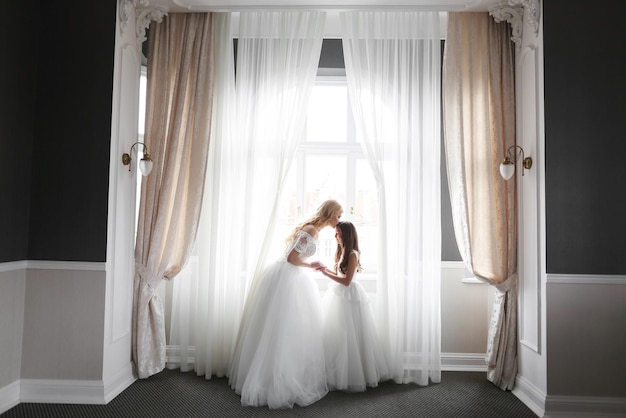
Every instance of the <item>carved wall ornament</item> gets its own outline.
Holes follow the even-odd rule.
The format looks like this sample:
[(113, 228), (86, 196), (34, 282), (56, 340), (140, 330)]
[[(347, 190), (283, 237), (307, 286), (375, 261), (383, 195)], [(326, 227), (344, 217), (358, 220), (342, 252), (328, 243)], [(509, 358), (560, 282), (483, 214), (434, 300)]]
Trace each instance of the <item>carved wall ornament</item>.
[(521, 46), (523, 22), (523, 16), (524, 10), (522, 7), (512, 6), (503, 6), (500, 2), (489, 7), (489, 13), (497, 23), (504, 21), (508, 22), (511, 27), (511, 40), (519, 47)]
[(168, 14), (168, 8), (161, 6), (150, 6), (149, 0), (120, 0), (119, 12), (120, 16), (120, 27), (121, 35), (124, 34), (128, 26), (128, 22), (132, 15), (132, 10), (135, 9), (135, 28), (137, 39), (137, 44), (140, 45), (146, 40), (146, 29), (148, 28), (151, 21), (161, 22), (163, 17)]
[(524, 8), (524, 13), (526, 17), (527, 22), (533, 29), (536, 35), (538, 34), (540, 13), (540, 7), (539, 0), (508, 0), (508, 4), (513, 7), (520, 5)]
[(539, 22), (539, 0), (509, 0), (505, 5), (501, 0), (495, 3), (489, 7), (489, 12), (496, 22), (507, 21), (511, 26), (512, 31), (511, 40), (519, 47), (521, 43), (524, 21), (524, 16), (527, 22), (533, 29), (536, 36), (538, 34)]
[(146, 31), (149, 26), (151, 21), (161, 22), (164, 16), (167, 16), (168, 10), (162, 7), (136, 7), (136, 32), (138, 45), (140, 45), (147, 39), (146, 35)]

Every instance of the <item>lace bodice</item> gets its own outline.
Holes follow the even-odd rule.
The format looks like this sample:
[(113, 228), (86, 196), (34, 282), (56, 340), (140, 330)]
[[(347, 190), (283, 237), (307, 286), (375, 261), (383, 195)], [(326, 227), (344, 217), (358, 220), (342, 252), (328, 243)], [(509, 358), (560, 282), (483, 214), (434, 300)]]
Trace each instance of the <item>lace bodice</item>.
[(285, 256), (287, 256), (293, 248), (299, 253), (302, 258), (310, 257), (315, 254), (317, 247), (317, 240), (305, 231), (303, 230), (297, 231), (293, 240), (288, 247)]

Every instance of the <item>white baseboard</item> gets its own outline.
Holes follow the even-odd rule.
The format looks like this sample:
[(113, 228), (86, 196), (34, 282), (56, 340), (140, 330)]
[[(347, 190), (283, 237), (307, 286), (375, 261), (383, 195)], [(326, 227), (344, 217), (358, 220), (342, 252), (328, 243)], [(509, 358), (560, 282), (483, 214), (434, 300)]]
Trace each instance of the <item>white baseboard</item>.
[[(441, 353), (441, 371), (461, 371), (482, 372), (486, 372), (485, 354), (477, 353)], [(180, 367), (180, 346), (168, 345), (166, 350), (167, 356), (167, 362), (168, 368), (175, 369)], [(188, 362), (193, 364), (195, 355), (195, 349), (190, 347), (187, 352)]]
[(104, 381), (104, 399), (105, 403), (108, 403), (134, 382), (137, 380), (133, 372), (132, 362), (129, 362), (127, 365), (112, 376)]
[(106, 381), (84, 380), (59, 380), (37, 379), (22, 379), (0, 389), (0, 414), (22, 402), (35, 403), (57, 403), (80, 404), (107, 404), (135, 381), (136, 379), (132, 372), (132, 365), (130, 364)]
[(546, 394), (541, 391), (530, 382), (524, 378), (518, 375), (516, 378), (514, 387), (512, 393), (536, 414), (540, 417), (544, 417)]
[(555, 396), (547, 396), (545, 412), (544, 418), (605, 418), (621, 418), (626, 417), (626, 398), (600, 397), (595, 397)]
[(522, 377), (517, 376), (515, 386), (512, 392), (517, 397), (536, 414), (540, 417), (545, 418), (621, 418), (626, 417), (626, 398), (573, 396), (546, 396), (546, 394), (539, 390)]
[(20, 401), (30, 403), (60, 403), (83, 404), (106, 404), (104, 394), (104, 385), (102, 381), (76, 380), (58, 380), (36, 379), (22, 379), (20, 382)]
[(0, 389), (0, 414), (2, 414), (15, 406), (20, 403), (20, 384), (19, 380), (1, 388)]
[(486, 372), (487, 368), (485, 360), (485, 354), (477, 353), (441, 353), (441, 371), (461, 371), (482, 372)]

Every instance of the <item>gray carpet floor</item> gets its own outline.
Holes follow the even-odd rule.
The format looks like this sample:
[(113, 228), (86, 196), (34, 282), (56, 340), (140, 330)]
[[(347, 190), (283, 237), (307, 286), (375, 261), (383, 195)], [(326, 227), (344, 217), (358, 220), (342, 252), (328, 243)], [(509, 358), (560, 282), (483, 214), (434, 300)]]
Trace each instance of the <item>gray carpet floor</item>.
[(196, 376), (194, 372), (184, 373), (167, 369), (147, 379), (138, 380), (106, 405), (52, 404), (22, 403), (2, 414), (2, 418), (25, 417), (234, 417), (318, 417), (367, 418), (372, 417), (393, 418), (397, 417), (454, 418), (537, 418), (534, 413), (509, 391), (503, 391), (487, 381), (485, 373), (471, 372), (442, 372), (442, 382), (423, 387), (411, 384), (398, 384), (388, 381), (361, 393), (331, 392), (313, 405), (282, 410), (271, 410), (265, 407), (241, 407), (239, 396), (230, 389), (226, 378), (213, 377), (209, 380)]

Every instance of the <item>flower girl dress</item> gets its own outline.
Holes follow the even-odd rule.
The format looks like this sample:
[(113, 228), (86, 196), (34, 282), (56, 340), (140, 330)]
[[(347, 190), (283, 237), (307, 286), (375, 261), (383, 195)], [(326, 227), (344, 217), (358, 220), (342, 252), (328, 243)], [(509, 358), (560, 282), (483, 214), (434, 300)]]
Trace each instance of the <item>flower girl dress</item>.
[(330, 390), (339, 390), (353, 392), (365, 391), (367, 387), (376, 387), (379, 382), (389, 379), (390, 375), (385, 357), (381, 347), (368, 294), (357, 280), (353, 279), (348, 286), (333, 282), (329, 286), (322, 300), (323, 323), (327, 381)]

